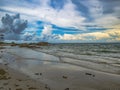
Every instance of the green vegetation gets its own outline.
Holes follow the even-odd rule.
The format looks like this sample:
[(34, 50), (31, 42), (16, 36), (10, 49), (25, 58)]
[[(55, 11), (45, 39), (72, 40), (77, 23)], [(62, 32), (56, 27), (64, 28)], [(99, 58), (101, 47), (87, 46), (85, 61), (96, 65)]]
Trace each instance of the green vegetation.
[(0, 69), (0, 80), (7, 80), (8, 79), (7, 74), (7, 73), (4, 69)]
[(6, 73), (7, 72), (3, 69), (0, 69), (0, 75), (5, 75)]
[[(17, 43), (13, 42), (9, 43), (4, 42), (0, 42), (0, 46), (17, 46), (21, 47), (34, 48), (39, 48), (41, 46), (48, 46), (51, 45), (47, 42), (43, 42), (33, 43)], [(0, 47), (0, 49), (3, 49), (3, 47)]]
[(19, 47), (23, 47), (32, 48), (39, 48), (39, 46), (48, 46), (50, 44), (46, 42), (40, 42), (38, 43), (25, 43), (19, 44)]

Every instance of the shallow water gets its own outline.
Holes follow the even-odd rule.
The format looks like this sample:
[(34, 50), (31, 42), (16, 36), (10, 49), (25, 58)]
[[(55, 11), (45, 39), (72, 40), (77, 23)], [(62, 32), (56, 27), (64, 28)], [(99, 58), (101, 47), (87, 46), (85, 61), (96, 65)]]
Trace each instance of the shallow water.
[[(120, 74), (120, 60), (119, 58), (115, 58), (108, 56), (103, 56), (106, 54), (113, 54), (110, 52), (101, 53), (98, 55), (87, 55), (80, 54), (83, 52), (88, 52), (94, 49), (97, 51), (100, 49), (104, 49), (104, 48), (108, 50), (111, 47), (115, 47), (111, 49), (113, 50), (111, 51), (115, 51), (116, 49), (117, 54), (119, 53), (119, 49), (118, 44), (108, 45), (110, 44), (105, 45), (101, 44), (103, 45), (96, 44), (94, 45), (84, 44), (72, 44), (57, 44), (59, 45), (48, 46), (42, 47), (42, 49), (37, 48), (33, 50), (31, 49), (15, 47), (7, 48), (5, 54), (3, 54), (3, 58), (1, 58), (9, 63), (14, 64), (11, 66), (16, 66), (23, 67), (23, 65), (27, 67), (29, 65), (31, 65), (31, 67), (37, 64), (39, 65), (39, 67), (43, 65), (49, 65), (53, 66), (55, 63), (58, 66), (64, 64), (66, 67), (66, 64), (69, 64), (71, 66), (84, 67), (84, 68), (96, 70), (110, 73), (119, 74)], [(80, 53), (78, 55), (77, 53), (76, 55), (74, 50), (79, 50)], [(90, 50), (86, 51), (86, 49), (87, 48)], [(74, 48), (71, 47), (75, 46), (74, 47)], [(69, 52), (67, 51), (68, 49), (69, 51)], [(84, 48), (85, 50), (82, 49)]]
[[(118, 59), (111, 57), (104, 57), (99, 55), (85, 55), (77, 54), (77, 55), (73, 52), (71, 53), (63, 51), (61, 51), (65, 49), (60, 50), (60, 48), (55, 48), (50, 46), (52, 48), (46, 49), (48, 47), (45, 47), (41, 49), (33, 49), (35, 50), (25, 48), (13, 47), (7, 49), (6, 47), (4, 54), (3, 52), (2, 57), (1, 59), (2, 63), (9, 63), (8, 66), (10, 67), (26, 74), (32, 78), (33, 78), (47, 84), (52, 88), (56, 90), (63, 90), (66, 88), (70, 87), (71, 89), (72, 90), (80, 90), (80, 88), (89, 88), (84, 90), (98, 90), (98, 89), (95, 88), (100, 88), (99, 90), (102, 90), (100, 84), (105, 83), (106, 85), (104, 86), (103, 84), (102, 88), (108, 88), (108, 85), (115, 87), (119, 87), (120, 83), (120, 77), (115, 75), (114, 74), (118, 74), (120, 69), (120, 67), (118, 66), (113, 65), (113, 67), (111, 64), (115, 63), (119, 64), (119, 59), (117, 58)], [(100, 78), (94, 77), (89, 76), (91, 77), (85, 75), (86, 72), (93, 73), (91, 74), (96, 75)], [(63, 78), (63, 76), (67, 77), (67, 79)], [(109, 78), (114, 77), (114, 79), (109, 79)], [(101, 78), (105, 79), (102, 82)], [(109, 73), (114, 73), (113, 75), (111, 74), (109, 75)], [(102, 73), (104, 72), (108, 72), (108, 74), (106, 73)], [(69, 48), (64, 48), (67, 49)], [(46, 52), (44, 53), (41, 52)], [(101, 72), (98, 71), (103, 71)]]
[[(74, 71), (78, 71), (87, 70), (84, 68), (72, 65), (66, 64), (68, 63), (63, 63), (58, 60), (60, 59), (56, 57), (51, 55), (46, 54), (39, 52), (37, 52), (39, 54), (42, 54), (38, 56), (33, 58), (34, 57), (30, 58), (31, 56), (28, 58), (27, 59), (28, 55), (28, 53), (26, 56), (26, 52), (30, 51), (28, 52), (31, 53), (36, 53), (36, 52), (37, 51), (30, 50), (28, 49), (21, 50), (21, 47), (18, 51), (18, 49), (12, 49), (3, 54), (3, 58), (2, 59), (6, 62), (4, 63), (9, 63), (8, 65), (9, 67), (17, 70), (24, 73), (25, 74), (29, 76), (34, 79), (41, 81), (44, 83), (48, 84), (51, 87), (57, 90), (60, 90), (68, 87), (69, 86), (70, 88), (70, 83), (66, 84), (65, 80), (61, 78), (63, 77), (61, 76), (67, 75), (67, 76), (71, 73), (76, 72)], [(19, 58), (20, 52), (18, 56), (18, 54), (19, 50), (22, 54), (24, 53), (24, 56), (20, 57)], [(36, 73), (38, 74), (42, 73), (42, 75), (36, 75)], [(41, 56), (43, 56), (44, 55), (43, 59)], [(24, 50), (26, 51), (25, 53)], [(44, 59), (45, 57), (45, 61)], [(47, 61), (46, 59), (47, 57)], [(58, 80), (59, 78), (59, 82)], [(39, 58), (41, 59), (38, 59)]]

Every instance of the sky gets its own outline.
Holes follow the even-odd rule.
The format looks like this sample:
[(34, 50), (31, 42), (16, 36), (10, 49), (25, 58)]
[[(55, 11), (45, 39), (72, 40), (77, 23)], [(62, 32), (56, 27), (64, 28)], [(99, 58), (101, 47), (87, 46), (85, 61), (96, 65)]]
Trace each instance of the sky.
[(4, 35), (4, 39), (7, 40), (28, 41), (32, 41), (59, 42), (120, 42), (120, 0), (0, 0), (0, 33)]

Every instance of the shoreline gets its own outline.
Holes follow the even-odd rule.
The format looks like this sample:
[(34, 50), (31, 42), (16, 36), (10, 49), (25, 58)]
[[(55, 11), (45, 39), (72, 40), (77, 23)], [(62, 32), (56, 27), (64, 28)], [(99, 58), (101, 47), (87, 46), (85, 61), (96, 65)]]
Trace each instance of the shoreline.
[(27, 75), (26, 75), (23, 73), (19, 71), (17, 71), (13, 69), (12, 69), (5, 64), (0, 64), (0, 90), (49, 90), (45, 88), (46, 84), (44, 84), (39, 81), (35, 80), (31, 78)]
[[(88, 69), (81, 66), (72, 65), (67, 62), (65, 64), (64, 61), (69, 61), (73, 63), (74, 59), (70, 59), (70, 58), (67, 59), (65, 58), (62, 63), (59, 58), (53, 55), (46, 54), (39, 51), (36, 51), (29, 48), (11, 47), (10, 47), (2, 50), (1, 57), (3, 60), (2, 64), (0, 64), (0, 68), (2, 68), (11, 73), (12, 77), (10, 80), (8, 79), (10, 85), (7, 83), (9, 87), (4, 87), (7, 88), (8, 88), (12, 86), (15, 89), (10, 89), (12, 90), (17, 89), (14, 83), (19, 83), (21, 87), (25, 89), (22, 90), (31, 90), (120, 90), (120, 76), (115, 74), (108, 73), (94, 70), (95, 69)], [(17, 82), (19, 76), (23, 81), (18, 81)], [(28, 83), (34, 86), (30, 87), (32, 88), (28, 87)], [(0, 81), (0, 82), (4, 83), (4, 81)], [(10, 83), (10, 82), (14, 82), (12, 83)]]

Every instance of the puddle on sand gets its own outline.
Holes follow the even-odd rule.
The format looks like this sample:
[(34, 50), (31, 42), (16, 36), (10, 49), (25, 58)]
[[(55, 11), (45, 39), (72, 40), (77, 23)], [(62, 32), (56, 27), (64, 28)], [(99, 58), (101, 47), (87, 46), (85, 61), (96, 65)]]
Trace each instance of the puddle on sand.
[(52, 55), (47, 54), (40, 52), (35, 51), (30, 49), (22, 48), (17, 48), (13, 49), (7, 50), (9, 51), (7, 52), (13, 55), (15, 55), (21, 58), (30, 59), (42, 60), (46, 60), (59, 61), (59, 58)]
[(43, 70), (48, 69), (46, 70), (51, 69), (52, 69), (56, 71), (58, 69), (65, 70), (63, 69), (68, 70), (84, 70), (84, 68), (76, 66), (71, 65), (64, 63), (59, 62), (57, 61), (53, 61), (39, 60), (32, 60), (24, 59), (20, 60), (16, 60), (16, 61), (9, 64), (10, 67), (17, 69), (25, 73), (26, 73), (26, 70), (28, 74), (29, 72), (29, 76), (31, 73), (31, 75), (36, 72), (38, 71), (39, 73), (41, 69), (42, 70), (43, 68)]
[[(39, 52), (29, 49), (19, 48), (15, 48), (17, 49), (12, 49), (8, 51), (8, 55), (4, 55), (7, 56), (9, 58), (11, 58), (11, 60), (6, 60), (10, 63), (9, 66), (19, 70), (26, 73), (26, 72), (29, 73), (30, 76), (32, 72), (33, 75), (34, 71), (36, 71), (36, 72), (41, 70), (42, 68), (43, 70), (52, 68), (54, 70), (60, 69), (60, 67), (62, 71), (62, 69), (66, 69), (70, 70), (68, 69), (80, 70), (80, 67), (75, 66), (63, 63), (60, 62), (58, 57), (51, 55)], [(17, 61), (16, 59), (17, 57), (18, 59)], [(19, 57), (20, 56), (22, 57)], [(15, 57), (15, 60), (14, 58)]]
[[(75, 71), (76, 70), (83, 70), (79, 68), (81, 67), (79, 67), (67, 64), (61, 63), (57, 61), (56, 63), (56, 61), (52, 61), (38, 60), (23, 59), (21, 60), (17, 60), (14, 62), (9, 64), (9, 66), (21, 72), (22, 72), (27, 75), (34, 79), (36, 79), (42, 81), (42, 82), (48, 84), (50, 87), (59, 88), (61, 87), (64, 88), (68, 86), (65, 86), (70, 84), (66, 82), (62, 77), (62, 76), (67, 75), (65, 76), (69, 76), (69, 73), (71, 73)], [(58, 88), (57, 90), (59, 90)], [(37, 74), (39, 75), (36, 75)]]
[[(87, 85), (84, 83), (88, 82), (87, 86), (88, 85), (92, 86), (96, 86), (94, 80), (90, 78), (85, 76), (85, 74), (80, 72), (80, 71), (87, 70), (81, 67), (76, 66), (65, 63), (61, 63), (58, 59), (58, 57), (54, 57), (54, 56), (37, 52), (30, 50), (19, 50), (17, 51), (13, 50), (13, 51), (11, 50), (9, 54), (10, 55), (4, 55), (8, 58), (6, 58), (6, 63), (8, 60), (9, 64), (9, 67), (13, 68), (21, 72), (22, 72), (27, 75), (34, 79), (42, 81), (44, 83), (49, 85), (51, 87), (56, 89), (54, 90), (64, 90), (66, 88), (76, 86), (74, 87), (79, 87), (79, 85)], [(15, 59), (18, 57), (17, 56), (21, 56), (23, 57), (19, 59)], [(63, 76), (67, 78), (66, 79), (64, 78), (63, 77)], [(90, 79), (89, 81), (86, 79)], [(84, 78), (79, 78), (82, 77)], [(11, 54), (12, 52), (12, 56)], [(21, 54), (22, 52), (22, 56)], [(76, 85), (73, 85), (74, 84)]]

